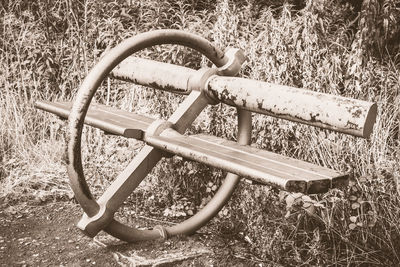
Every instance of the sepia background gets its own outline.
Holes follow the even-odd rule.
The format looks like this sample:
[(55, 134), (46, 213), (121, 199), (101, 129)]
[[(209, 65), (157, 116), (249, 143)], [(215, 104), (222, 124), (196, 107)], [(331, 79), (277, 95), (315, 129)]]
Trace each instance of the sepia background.
[[(263, 0), (217, 0), (81, 1), (63, 0), (49, 1), (3, 0), (0, 5), (0, 198), (10, 206), (21, 204), (40, 205), (51, 202), (74, 202), (67, 175), (64, 156), (66, 132), (66, 122), (32, 107), (36, 100), (73, 100), (81, 82), (102, 54), (126, 38), (154, 29), (180, 29), (201, 35), (223, 49), (230, 47), (242, 48), (248, 58), (239, 76), (370, 101), (378, 102), (378, 116), (372, 137), (366, 140), (260, 115), (254, 115), (252, 143), (256, 146), (274, 152), (353, 174), (348, 188), (310, 196), (290, 194), (244, 181), (240, 183), (231, 201), (208, 226), (218, 235), (244, 241), (256, 259), (287, 265), (373, 265), (394, 266), (400, 264), (400, 145), (399, 141), (400, 81), (400, 1), (292, 0), (283, 1)], [(162, 160), (131, 197), (118, 216), (125, 217), (137, 214), (177, 222), (193, 214), (209, 200), (225, 176), (221, 171), (175, 157)], [(106, 135), (98, 129), (84, 128), (83, 151), (85, 172), (94, 194), (100, 195), (143, 145), (139, 142)], [(96, 94), (95, 101), (143, 114), (166, 118), (176, 109), (183, 97), (118, 81), (107, 79)], [(236, 134), (236, 109), (221, 104), (206, 108), (189, 131), (208, 133), (235, 141)], [(197, 69), (212, 64), (195, 52), (178, 46), (160, 46), (141, 52), (139, 56), (182, 65)]]

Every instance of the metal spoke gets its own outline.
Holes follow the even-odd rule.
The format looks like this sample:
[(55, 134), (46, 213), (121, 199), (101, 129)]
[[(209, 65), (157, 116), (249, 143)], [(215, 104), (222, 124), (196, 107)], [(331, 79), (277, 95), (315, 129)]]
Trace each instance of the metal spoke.
[[(94, 216), (90, 217), (85, 213), (79, 222), (78, 227), (90, 236), (94, 236), (111, 222), (114, 214), (132, 192), (140, 183), (163, 156), (161, 151), (153, 147), (146, 145), (139, 153), (115, 180), (111, 185), (98, 200), (99, 210)], [(170, 122), (173, 127), (177, 127), (181, 133), (191, 124), (208, 103), (207, 99), (203, 96), (201, 92), (193, 91), (178, 108), (171, 117)], [(153, 129), (153, 124), (149, 126), (149, 131), (157, 132), (157, 128)], [(156, 122), (155, 127), (162, 125)]]
[(95, 216), (90, 217), (85, 213), (77, 226), (91, 236), (95, 236), (100, 231), (106, 227), (111, 221), (116, 210), (122, 205), (125, 200), (140, 183), (162, 157), (162, 153), (158, 150), (150, 146), (146, 145), (124, 170), (98, 200), (99, 210)]

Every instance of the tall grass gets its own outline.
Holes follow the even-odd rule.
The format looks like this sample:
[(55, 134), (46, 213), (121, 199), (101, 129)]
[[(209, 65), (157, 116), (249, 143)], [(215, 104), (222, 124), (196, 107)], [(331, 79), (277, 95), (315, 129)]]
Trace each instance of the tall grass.
[[(365, 140), (254, 114), (253, 143), (259, 147), (342, 171), (350, 171), (355, 175), (348, 188), (309, 198), (277, 191), (267, 187), (241, 183), (230, 205), (210, 224), (223, 233), (231, 233), (249, 243), (253, 253), (262, 261), (291, 265), (400, 265), (400, 228), (399, 141), (399, 102), (400, 80), (399, 45), (393, 40), (399, 32), (399, 3), (395, 1), (363, 1), (362, 5), (352, 5), (338, 1), (287, 1), (285, 5), (277, 1), (205, 1), (75, 1), (67, 0), (32, 2), (20, 0), (1, 2), (0, 97), (0, 196), (12, 200), (29, 200), (42, 201), (54, 197), (71, 197), (63, 164), (65, 140), (65, 122), (32, 108), (36, 99), (71, 100), (85, 75), (103, 53), (124, 39), (137, 33), (160, 28), (181, 29), (199, 34), (223, 48), (230, 46), (243, 48), (248, 58), (240, 74), (245, 77), (378, 102), (378, 118), (371, 140)], [(220, 182), (223, 173), (197, 164), (174, 158), (165, 160), (153, 171), (143, 189), (152, 188), (144, 193), (154, 198), (141, 198), (142, 203), (160, 206), (159, 214), (164, 210), (183, 212), (187, 202), (193, 202), (191, 210), (202, 206)], [(104, 135), (98, 130), (84, 128), (84, 167), (96, 194), (101, 192), (142, 146), (139, 142)], [(168, 117), (183, 98), (167, 93), (107, 80), (96, 95), (96, 101), (155, 116)], [(234, 108), (218, 105), (206, 109), (190, 131), (203, 131), (231, 139), (235, 138), (236, 117)], [(210, 63), (186, 49), (168, 45), (144, 51), (141, 55), (196, 68)], [(162, 182), (164, 191), (156, 186)]]

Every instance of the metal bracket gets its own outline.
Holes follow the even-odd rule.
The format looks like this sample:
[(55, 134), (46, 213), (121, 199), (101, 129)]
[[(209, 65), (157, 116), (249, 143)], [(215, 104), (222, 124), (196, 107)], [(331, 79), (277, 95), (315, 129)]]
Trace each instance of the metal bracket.
[(208, 94), (207, 89), (207, 85), (210, 77), (215, 75), (218, 73), (218, 69), (214, 68), (201, 68), (193, 75), (189, 78), (188, 83), (188, 89), (191, 91), (195, 90), (198, 91), (202, 92), (210, 104), (214, 105), (219, 103), (220, 101), (217, 99)]
[(212, 76), (216, 75), (221, 76), (234, 76), (238, 74), (242, 65), (246, 61), (246, 57), (241, 49), (234, 48), (230, 48), (226, 51), (225, 56), (228, 60), (226, 64), (218, 68), (201, 68), (193, 75), (188, 79), (188, 85), (187, 87), (189, 91), (195, 90), (200, 91), (205, 95), (210, 104), (214, 105), (219, 103), (221, 101), (208, 92), (208, 82)]
[(77, 224), (77, 227), (86, 235), (92, 238), (96, 236), (99, 232), (107, 226), (113, 218), (114, 212), (106, 208), (106, 205), (99, 205), (100, 208), (98, 212), (95, 216), (91, 217), (89, 217), (85, 212)]
[(225, 53), (225, 55), (228, 59), (228, 62), (224, 65), (223, 66), (218, 68), (218, 73), (216, 74), (223, 76), (234, 76), (238, 74), (242, 65), (247, 59), (247, 58), (244, 53), (243, 50), (236, 48), (228, 48)]
[[(150, 135), (158, 136), (167, 129), (172, 128), (173, 128), (174, 124), (172, 122), (163, 120), (161, 119), (157, 119), (148, 127), (145, 133), (146, 136), (152, 136)], [(163, 157), (170, 158), (174, 156), (174, 154), (163, 151), (161, 151)]]

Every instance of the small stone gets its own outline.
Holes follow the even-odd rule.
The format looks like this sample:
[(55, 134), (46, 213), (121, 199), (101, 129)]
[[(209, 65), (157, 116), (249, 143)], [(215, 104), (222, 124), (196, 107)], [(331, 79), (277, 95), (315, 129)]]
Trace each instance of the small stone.
[(86, 259), (86, 262), (90, 263), (88, 262), (92, 261), (90, 259)]
[(38, 257), (39, 255), (39, 253), (31, 255), (34, 257)]
[(73, 243), (74, 241), (70, 239), (69, 241), (68, 239), (68, 243)]

